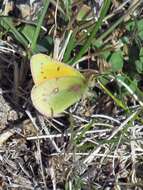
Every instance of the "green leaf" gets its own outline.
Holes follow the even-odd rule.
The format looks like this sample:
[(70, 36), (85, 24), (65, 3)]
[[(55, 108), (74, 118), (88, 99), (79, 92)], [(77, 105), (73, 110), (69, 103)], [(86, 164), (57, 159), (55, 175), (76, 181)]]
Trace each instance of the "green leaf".
[(37, 53), (39, 52), (43, 53), (41, 52), (45, 53), (46, 52), (51, 53), (51, 52), (53, 49), (53, 38), (49, 36), (45, 36), (45, 37), (39, 40), (37, 46), (37, 51), (38, 49)]
[(143, 48), (140, 49), (140, 55), (139, 53), (140, 59), (143, 59)]
[(127, 26), (126, 25), (126, 29), (130, 32), (132, 32), (136, 30), (136, 36), (138, 36), (142, 41), (143, 39), (143, 19), (139, 20), (136, 20), (129, 22)]
[(23, 26), (25, 27), (21, 27), (19, 31), (22, 32), (20, 33), (24, 35), (22, 36), (26, 36), (25, 37), (29, 42), (30, 44), (32, 42), (33, 36), (35, 32), (35, 29), (36, 27), (32, 25), (27, 25), (29, 24), (25, 25)]
[(137, 72), (141, 74), (142, 72), (143, 74), (143, 48), (141, 48), (140, 51), (139, 55), (139, 59), (135, 61), (135, 64)]
[(112, 71), (115, 72), (123, 68), (123, 56), (121, 51), (117, 51), (119, 52), (114, 52), (111, 56), (109, 60), (109, 62), (110, 62), (112, 67)]
[(106, 60), (107, 60), (111, 53), (110, 51), (104, 51), (106, 52), (102, 52), (102, 57)]
[(137, 60), (135, 63), (137, 72), (141, 74), (143, 71), (143, 62), (141, 60)]

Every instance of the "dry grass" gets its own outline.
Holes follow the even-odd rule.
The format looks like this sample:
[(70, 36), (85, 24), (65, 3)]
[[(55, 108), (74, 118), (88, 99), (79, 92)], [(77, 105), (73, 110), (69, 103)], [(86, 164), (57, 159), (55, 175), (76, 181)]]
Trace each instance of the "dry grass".
[[(14, 190), (41, 190), (45, 189), (62, 190), (77, 190), (112, 189), (143, 190), (143, 174), (142, 170), (143, 166), (143, 140), (142, 99), (129, 85), (125, 85), (118, 76), (125, 72), (130, 77), (132, 76), (123, 68), (113, 74), (111, 70), (106, 74), (108, 81), (102, 87), (102, 79), (97, 77), (97, 79), (89, 90), (90, 92), (87, 97), (71, 107), (59, 118), (47, 118), (39, 114), (32, 105), (30, 98), (30, 93), (33, 83), (29, 66), (29, 56), (30, 48), (22, 44), (13, 37), (13, 32), (9, 32), (1, 28), (0, 53), (0, 87), (1, 91), (0, 96), (0, 189), (5, 190), (9, 189)], [(104, 74), (112, 66), (100, 55), (108, 50), (113, 52), (121, 48), (124, 53), (124, 62), (128, 62), (129, 58), (128, 52), (129, 50), (128, 46), (119, 41), (127, 31), (123, 26), (119, 26), (115, 29), (104, 39), (102, 33), (102, 29), (106, 34), (106, 28), (110, 28), (115, 22), (116, 18), (123, 17), (123, 24), (127, 24), (126, 20), (129, 21), (136, 17), (136, 19), (142, 19), (142, 11), (141, 2), (137, 1), (121, 3), (115, 0), (110, 4), (110, 11), (103, 20), (103, 26), (101, 31), (98, 31), (99, 39), (103, 39), (102, 47), (96, 51), (93, 38), (93, 47), (74, 62), (78, 69), (81, 63), (84, 71), (85, 63), (91, 67), (96, 72)], [(79, 51), (78, 47), (83, 47), (85, 41), (84, 30), (81, 28), (87, 29), (89, 25), (91, 32), (97, 19), (101, 5), (95, 6), (97, 17), (93, 18), (92, 14), (88, 22), (84, 22), (76, 25), (77, 20), (73, 17), (69, 22), (62, 24), (57, 15), (63, 11), (63, 4), (58, 4), (59, 1), (53, 1), (45, 18), (45, 27), (49, 27), (48, 33), (52, 38), (57, 48), (58, 41), (55, 37), (60, 36), (60, 51), (53, 47), (54, 56), (61, 60), (66, 58), (65, 53), (68, 46), (73, 32), (77, 37), (78, 48), (77, 46), (72, 53), (72, 57)], [(74, 1), (74, 7), (77, 2), (77, 9), (82, 5), (83, 1)], [(32, 19), (25, 22), (33, 22), (33, 19), (37, 18), (33, 12)], [(23, 21), (22, 19), (14, 22), (19, 26)], [(140, 76), (139, 82), (142, 82), (142, 72)], [(43, 4), (37, 3), (38, 8)], [(71, 31), (66, 35), (66, 30)], [(138, 86), (141, 90), (142, 85)], [(121, 86), (125, 89), (120, 88)]]

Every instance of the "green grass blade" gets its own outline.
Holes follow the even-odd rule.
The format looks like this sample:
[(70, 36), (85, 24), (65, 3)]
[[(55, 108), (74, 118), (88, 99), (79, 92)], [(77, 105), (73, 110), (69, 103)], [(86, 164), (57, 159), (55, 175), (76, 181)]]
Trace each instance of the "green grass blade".
[(11, 32), (14, 36), (19, 43), (20, 41), (20, 44), (26, 48), (28, 47), (28, 41), (22, 36), (24, 35), (21, 35), (15, 27), (13, 23), (11, 18), (9, 17), (1, 16), (0, 19), (0, 25), (6, 30)]
[(98, 31), (102, 24), (102, 22), (104, 18), (107, 13), (108, 10), (110, 6), (111, 0), (105, 0), (101, 10), (101, 13), (99, 18), (97, 22), (96, 24), (95, 22), (95, 25), (91, 34), (87, 40), (85, 42), (79, 53), (78, 52), (77, 56), (70, 62), (73, 63), (80, 59), (83, 55), (87, 51), (91, 44), (93, 39)]
[(114, 31), (114, 30), (118, 25), (122, 23), (126, 16), (133, 13), (136, 8), (140, 5), (140, 2), (138, 1), (132, 6), (134, 7), (132, 7), (127, 11), (125, 15), (121, 16), (111, 27), (98, 38), (97, 41), (100, 41), (106, 38), (110, 33)]
[(125, 106), (127, 105), (125, 105), (111, 93), (98, 79), (98, 83), (103, 90), (111, 97), (118, 106), (125, 110), (129, 109)]
[(71, 53), (72, 50), (75, 46), (76, 41), (75, 34), (76, 33), (72, 33), (71, 37), (67, 46), (65, 53), (64, 52), (63, 62), (67, 62), (69, 60)]
[(38, 21), (34, 36), (32, 42), (31, 47), (32, 51), (35, 51), (37, 43), (37, 42), (41, 28), (45, 15), (47, 12), (48, 7), (50, 2), (50, 0), (45, 0), (45, 2), (43, 6), (44, 7), (41, 15)]

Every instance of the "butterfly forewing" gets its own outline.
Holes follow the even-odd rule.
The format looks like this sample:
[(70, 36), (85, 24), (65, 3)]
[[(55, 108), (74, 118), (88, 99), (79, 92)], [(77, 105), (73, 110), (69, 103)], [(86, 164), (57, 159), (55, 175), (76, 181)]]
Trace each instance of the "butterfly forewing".
[(51, 58), (51, 57), (44, 54), (37, 54), (33, 56), (32, 57), (30, 62), (31, 68), (32, 76), (35, 84), (40, 84), (44, 81), (51, 79), (58, 78), (66, 76), (75, 76), (84, 78), (82, 74), (78, 71), (72, 67), (68, 65), (55, 60)]

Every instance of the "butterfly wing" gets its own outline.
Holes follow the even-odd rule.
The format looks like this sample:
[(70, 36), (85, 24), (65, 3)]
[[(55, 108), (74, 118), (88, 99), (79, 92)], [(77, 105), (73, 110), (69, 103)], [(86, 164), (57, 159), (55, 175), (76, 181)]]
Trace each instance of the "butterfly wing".
[(78, 71), (72, 67), (68, 65), (55, 60), (51, 58), (51, 57), (44, 54), (38, 53), (40, 54), (36, 54), (31, 57), (30, 65), (31, 67), (32, 76), (35, 84), (40, 84), (44, 81), (51, 79), (63, 77), (68, 76), (75, 76), (84, 78), (84, 76)]
[(73, 76), (67, 76), (69, 77), (65, 77), (50, 79), (48, 80), (43, 82), (42, 84), (34, 86), (31, 92), (31, 97), (33, 104), (38, 111), (44, 115), (45, 115), (48, 117), (55, 117), (60, 113), (61, 113), (70, 106), (74, 104), (76, 102), (81, 99), (82, 95), (83, 95), (87, 88), (87, 84), (84, 78)]

